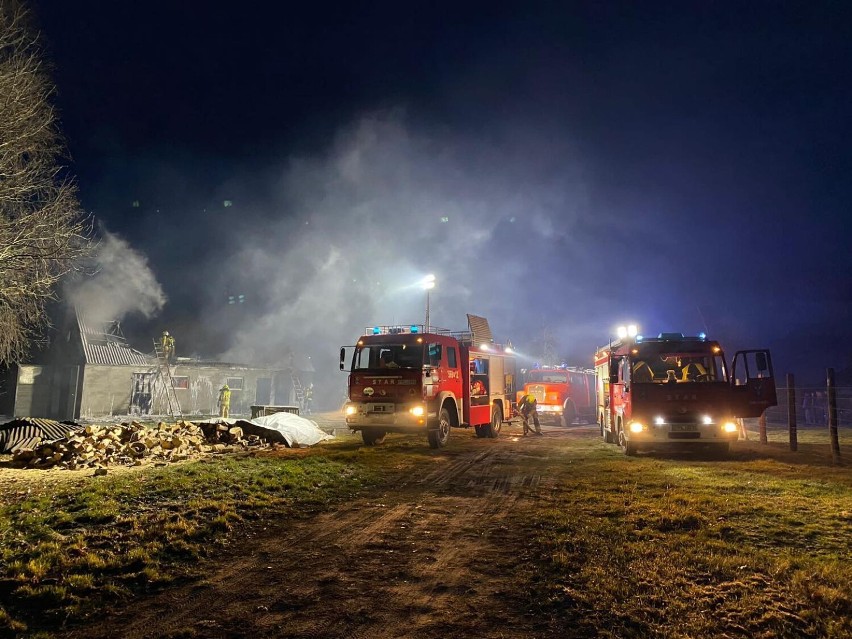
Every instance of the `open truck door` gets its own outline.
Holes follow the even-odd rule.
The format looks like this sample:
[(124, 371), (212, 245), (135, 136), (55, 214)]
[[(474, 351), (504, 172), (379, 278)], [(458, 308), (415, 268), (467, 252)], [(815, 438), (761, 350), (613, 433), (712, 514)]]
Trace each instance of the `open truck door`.
[(733, 359), (730, 381), (732, 388), (733, 408), (736, 417), (747, 418), (759, 417), (769, 407), (777, 405), (776, 386), (769, 349), (761, 350), (746, 350), (736, 352)]

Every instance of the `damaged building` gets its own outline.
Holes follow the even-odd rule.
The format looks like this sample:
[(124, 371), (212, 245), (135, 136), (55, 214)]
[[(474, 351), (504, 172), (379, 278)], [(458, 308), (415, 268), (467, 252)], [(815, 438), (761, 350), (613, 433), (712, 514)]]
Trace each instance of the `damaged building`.
[[(117, 322), (97, 322), (85, 317), (80, 311), (72, 311), (51, 335), (48, 346), (29, 361), (10, 368), (4, 381), (0, 405), (0, 413), (15, 416), (34, 416), (60, 420), (96, 418), (107, 416), (181, 414), (187, 416), (217, 415), (218, 391), (224, 383), (231, 388), (230, 416), (248, 416), (253, 405), (299, 405), (303, 387), (312, 381), (313, 370), (308, 357), (291, 356), (280, 366), (262, 366), (179, 357), (166, 370), (154, 352), (144, 353), (131, 347)], [(168, 384), (173, 388), (173, 393), (167, 392)]]

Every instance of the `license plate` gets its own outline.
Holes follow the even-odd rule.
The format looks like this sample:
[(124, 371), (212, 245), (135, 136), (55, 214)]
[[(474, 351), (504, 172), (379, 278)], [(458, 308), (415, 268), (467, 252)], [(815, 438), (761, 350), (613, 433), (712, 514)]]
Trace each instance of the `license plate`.
[(695, 424), (671, 424), (671, 432), (693, 432), (698, 430), (698, 426)]
[(384, 404), (372, 404), (368, 405), (367, 413), (378, 414), (390, 414), (394, 413), (395, 404), (390, 403), (386, 403)]

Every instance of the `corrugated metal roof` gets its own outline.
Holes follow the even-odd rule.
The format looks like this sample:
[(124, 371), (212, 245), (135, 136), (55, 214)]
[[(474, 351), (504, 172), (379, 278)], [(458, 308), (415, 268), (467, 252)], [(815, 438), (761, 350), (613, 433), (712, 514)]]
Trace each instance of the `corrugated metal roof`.
[(150, 367), (155, 365), (153, 358), (131, 348), (127, 343), (118, 326), (117, 322), (99, 322), (88, 320), (80, 310), (76, 309), (77, 320), (81, 336), (85, 356), (86, 364), (115, 365), (130, 365), (144, 367)]
[(66, 438), (68, 433), (80, 430), (81, 426), (74, 424), (68, 424), (53, 420), (28, 417), (23, 417), (14, 420), (0, 426), (0, 453), (10, 453), (22, 448), (33, 448), (42, 442), (50, 442)]

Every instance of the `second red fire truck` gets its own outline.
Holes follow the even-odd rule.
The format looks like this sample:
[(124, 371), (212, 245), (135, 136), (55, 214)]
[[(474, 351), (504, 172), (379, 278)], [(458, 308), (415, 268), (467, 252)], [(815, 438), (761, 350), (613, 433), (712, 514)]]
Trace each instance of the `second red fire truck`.
[(366, 446), (382, 443), (387, 433), (421, 433), (426, 435), (431, 448), (446, 446), (452, 428), (473, 427), (478, 437), (497, 437), (504, 421), (512, 418), (512, 399), (514, 395), (515, 359), (510, 349), (493, 341), (488, 323), (484, 318), (468, 315), (469, 331), (455, 332), (416, 325), (368, 327), (354, 347), (342, 347), (340, 353), (340, 370), (349, 370), (348, 399), (344, 409), (347, 426), (354, 431), (360, 431)]
[(601, 434), (607, 442), (618, 443), (629, 456), (640, 449), (683, 444), (710, 446), (725, 454), (739, 435), (738, 418), (759, 417), (765, 409), (778, 403), (769, 350), (746, 350), (735, 353), (730, 370), (720, 344), (702, 334), (689, 338), (680, 333), (661, 333), (656, 338), (624, 337), (596, 351), (598, 421)]

